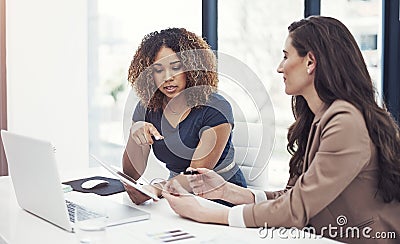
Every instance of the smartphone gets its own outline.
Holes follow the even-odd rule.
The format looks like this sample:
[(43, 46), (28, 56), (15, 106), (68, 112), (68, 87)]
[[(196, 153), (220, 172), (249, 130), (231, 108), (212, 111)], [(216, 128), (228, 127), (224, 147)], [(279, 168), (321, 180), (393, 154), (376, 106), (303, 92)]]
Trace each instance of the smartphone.
[(189, 170), (187, 171), (186, 171), (182, 174), (187, 175), (195, 175), (200, 173), (196, 170)]

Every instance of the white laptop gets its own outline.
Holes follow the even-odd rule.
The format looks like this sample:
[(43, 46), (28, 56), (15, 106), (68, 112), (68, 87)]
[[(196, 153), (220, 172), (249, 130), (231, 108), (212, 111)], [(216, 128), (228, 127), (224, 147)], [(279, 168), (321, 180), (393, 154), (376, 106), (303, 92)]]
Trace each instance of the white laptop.
[(127, 205), (117, 203), (107, 199), (85, 194), (64, 194), (62, 189), (57, 167), (53, 146), (49, 142), (32, 138), (1, 130), (1, 135), (8, 163), (9, 171), (13, 184), (17, 200), (20, 207), (29, 212), (68, 231), (73, 232), (74, 228), (73, 219), (68, 212), (67, 205), (71, 205), (69, 197), (72, 197), (72, 202), (76, 202), (86, 208), (90, 209), (94, 209), (102, 204), (106, 205), (108, 220), (108, 226), (117, 225), (141, 220), (150, 219), (149, 213)]

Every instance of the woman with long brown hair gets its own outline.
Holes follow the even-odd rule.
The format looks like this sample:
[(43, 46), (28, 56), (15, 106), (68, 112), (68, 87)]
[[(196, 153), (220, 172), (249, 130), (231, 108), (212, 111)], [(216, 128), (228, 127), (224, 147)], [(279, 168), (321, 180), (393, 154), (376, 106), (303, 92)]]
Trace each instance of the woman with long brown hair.
[[(399, 127), (385, 107), (378, 106), (372, 82), (362, 55), (354, 38), (346, 27), (339, 21), (331, 17), (313, 16), (293, 23), (288, 27), (289, 33), (284, 46), (283, 59), (277, 71), (282, 74), (285, 85), (285, 93), (292, 96), (292, 108), (295, 120), (288, 132), (288, 150), (292, 155), (290, 162), (290, 177), (286, 189), (278, 192), (251, 191), (225, 182), (211, 170), (197, 169), (201, 174), (189, 177), (194, 193), (209, 199), (220, 198), (239, 205), (229, 209), (209, 209), (197, 204), (193, 197), (190, 201), (167, 192), (183, 192), (179, 184), (172, 182), (167, 185), (164, 194), (173, 209), (182, 216), (201, 222), (212, 222), (243, 227), (282, 227), (313, 228), (316, 234), (352, 243), (369, 241), (383, 243), (398, 243), (400, 231), (400, 144)], [(348, 229), (358, 232), (359, 236), (349, 236)], [(387, 236), (392, 232), (391, 238), (379, 239), (381, 232)]]

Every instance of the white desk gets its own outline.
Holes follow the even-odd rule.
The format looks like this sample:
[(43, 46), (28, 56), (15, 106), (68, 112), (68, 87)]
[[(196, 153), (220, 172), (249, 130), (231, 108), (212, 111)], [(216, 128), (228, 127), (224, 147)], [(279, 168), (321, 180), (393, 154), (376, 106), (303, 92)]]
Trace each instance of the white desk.
[[(107, 228), (107, 243), (157, 243), (146, 235), (149, 233), (156, 233), (167, 230), (180, 229), (193, 235), (197, 238), (171, 242), (174, 243), (266, 243), (272, 240), (268, 237), (264, 239), (259, 237), (257, 228), (236, 228), (219, 225), (197, 223), (180, 217), (173, 212), (164, 198), (157, 203), (151, 202), (148, 204), (137, 206), (131, 203), (126, 192), (105, 197), (113, 200), (137, 207), (151, 213), (151, 219)], [(17, 203), (10, 176), (0, 177), (0, 244), (6, 243), (11, 244), (42, 243), (40, 244), (53, 243), (61, 244), (68, 243), (78, 243), (74, 234), (65, 231), (21, 209)], [(289, 240), (298, 243), (309, 243), (311, 240), (319, 243), (335, 243), (328, 239), (313, 239), (307, 238), (300, 240)], [(275, 234), (273, 242), (288, 241)], [(86, 194), (87, 197), (99, 197), (98, 195)], [(66, 194), (82, 194), (84, 193), (72, 192)], [(100, 175), (109, 176), (107, 173), (102, 172)], [(67, 177), (62, 178), (68, 180), (75, 178)], [(83, 176), (79, 175), (76, 179)]]

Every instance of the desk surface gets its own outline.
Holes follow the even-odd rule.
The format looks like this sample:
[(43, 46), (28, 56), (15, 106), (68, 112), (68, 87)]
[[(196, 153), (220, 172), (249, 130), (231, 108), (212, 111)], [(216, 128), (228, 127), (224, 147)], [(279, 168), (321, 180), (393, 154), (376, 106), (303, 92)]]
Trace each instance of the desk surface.
[[(182, 218), (175, 214), (169, 206), (166, 200), (162, 199), (157, 202), (151, 202), (138, 206), (134, 205), (130, 200), (125, 192), (105, 197), (107, 198), (122, 203), (136, 207), (151, 213), (151, 219), (107, 228), (107, 243), (158, 243), (152, 239), (147, 235), (175, 229), (180, 229), (195, 236), (196, 238), (173, 242), (174, 243), (263, 243), (270, 241), (272, 234), (274, 242), (279, 241), (288, 241), (276, 231), (270, 231), (269, 235), (264, 239), (259, 237), (259, 229), (255, 228), (237, 228), (226, 226), (210, 224), (203, 224)], [(7, 243), (11, 244), (34, 243), (55, 243), (60, 244), (69, 243), (78, 243), (74, 234), (65, 231), (21, 209), (17, 203), (10, 176), (0, 177), (0, 193), (1, 197), (0, 206), (0, 244)], [(306, 238), (300, 239), (291, 239), (289, 240), (298, 243), (307, 243), (311, 241), (316, 241), (319, 243), (334, 243), (334, 241), (327, 239), (314, 238), (306, 234)], [(101, 197), (93, 194), (85, 194), (85, 197)], [(109, 176), (104, 170), (100, 175)], [(63, 177), (64, 180), (74, 179), (69, 177)], [(69, 194), (82, 194), (84, 193), (70, 192)], [(204, 204), (208, 204), (206, 200), (201, 200)], [(97, 174), (86, 174), (84, 177)], [(75, 178), (82, 177), (81, 175)]]

